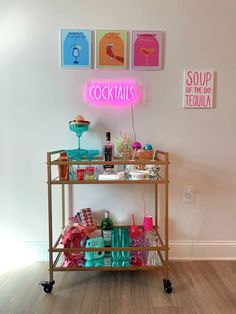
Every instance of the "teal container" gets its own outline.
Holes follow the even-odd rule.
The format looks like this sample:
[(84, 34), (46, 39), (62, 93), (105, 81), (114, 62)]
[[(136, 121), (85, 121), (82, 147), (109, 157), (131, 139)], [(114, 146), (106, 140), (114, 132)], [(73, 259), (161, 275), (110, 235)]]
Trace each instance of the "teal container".
[[(121, 246), (124, 247), (129, 247), (130, 245), (130, 239), (128, 231), (128, 228), (124, 227), (122, 227), (121, 230)], [(130, 258), (130, 251), (122, 251), (122, 266), (129, 266), (130, 264), (129, 260)]]
[[(113, 227), (112, 232), (111, 246), (114, 248), (117, 248), (121, 246), (120, 237), (120, 231), (118, 227)], [(111, 253), (112, 259), (112, 266), (120, 266), (121, 264), (121, 252), (119, 251), (112, 251), (112, 255)]]

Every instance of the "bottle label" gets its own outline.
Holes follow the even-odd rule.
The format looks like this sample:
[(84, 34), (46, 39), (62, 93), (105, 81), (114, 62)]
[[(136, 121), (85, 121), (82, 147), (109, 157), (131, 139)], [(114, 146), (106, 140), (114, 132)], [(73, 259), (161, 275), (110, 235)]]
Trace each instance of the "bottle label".
[[(112, 143), (110, 141), (109, 143), (105, 143), (104, 148), (104, 153), (105, 161), (112, 161), (113, 159), (113, 152), (114, 148)], [(104, 165), (104, 169), (109, 169), (114, 168), (114, 165)]]
[(107, 246), (111, 246), (111, 237), (112, 231), (110, 230), (103, 230), (104, 245)]
[(113, 150), (111, 145), (110, 147), (105, 147), (104, 149), (105, 157), (105, 161), (112, 161)]

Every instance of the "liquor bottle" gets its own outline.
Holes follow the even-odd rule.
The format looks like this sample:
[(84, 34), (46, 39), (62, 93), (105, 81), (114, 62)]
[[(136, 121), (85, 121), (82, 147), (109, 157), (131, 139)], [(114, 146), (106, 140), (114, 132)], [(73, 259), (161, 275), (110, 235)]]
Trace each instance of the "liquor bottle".
[[(106, 140), (104, 144), (104, 153), (105, 161), (112, 161), (114, 156), (114, 146), (112, 142), (111, 141), (111, 134), (110, 132), (106, 132)], [(114, 168), (114, 165), (104, 165), (104, 169), (107, 170), (105, 169), (110, 169)]]
[(111, 246), (112, 231), (113, 227), (113, 222), (111, 218), (109, 217), (109, 213), (107, 210), (105, 213), (105, 217), (103, 219), (101, 223), (101, 229), (102, 235), (104, 239), (104, 243), (105, 247), (107, 247)]
[[(158, 238), (156, 233), (155, 230), (151, 230), (144, 233), (144, 246), (147, 247), (157, 247), (158, 245)], [(145, 253), (145, 257), (146, 265), (149, 266), (154, 266), (159, 265), (161, 264), (159, 256), (157, 251), (146, 251)]]

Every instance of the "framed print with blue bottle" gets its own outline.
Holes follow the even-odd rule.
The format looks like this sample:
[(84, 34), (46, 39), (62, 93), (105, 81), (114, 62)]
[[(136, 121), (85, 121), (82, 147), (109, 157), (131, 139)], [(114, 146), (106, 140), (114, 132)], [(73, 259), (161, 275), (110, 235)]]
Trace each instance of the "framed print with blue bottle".
[(68, 29), (62, 29), (61, 32), (61, 66), (64, 68), (91, 68), (91, 36), (92, 30)]

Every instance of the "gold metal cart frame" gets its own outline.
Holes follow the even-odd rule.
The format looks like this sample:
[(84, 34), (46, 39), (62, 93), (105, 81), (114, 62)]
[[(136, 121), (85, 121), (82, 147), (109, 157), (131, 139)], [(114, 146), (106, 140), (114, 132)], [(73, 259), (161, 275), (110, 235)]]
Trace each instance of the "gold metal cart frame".
[[(154, 160), (121, 160), (116, 158), (111, 162), (106, 162), (101, 158), (96, 158), (91, 161), (86, 160), (76, 161), (60, 161), (54, 157), (64, 150), (57, 150), (59, 151), (48, 152), (47, 157), (48, 211), (49, 248), (49, 281), (44, 281), (40, 283), (46, 293), (50, 293), (52, 290), (55, 283), (53, 276), (53, 272), (58, 271), (120, 271), (129, 270), (127, 271), (141, 270), (162, 270), (164, 275), (163, 283), (165, 293), (172, 293), (172, 286), (169, 277), (169, 262), (168, 229), (168, 183), (169, 185), (168, 171), (169, 161), (167, 152), (157, 150), (155, 154)], [(72, 185), (75, 184), (83, 184), (88, 185), (93, 184), (147, 184), (154, 185), (155, 205), (154, 227), (157, 233), (159, 245), (155, 247), (125, 247), (113, 248), (109, 247), (101, 248), (64, 248), (60, 247), (60, 244), (65, 226), (65, 185)], [(145, 165), (150, 164), (159, 165), (161, 168), (161, 175), (156, 179), (134, 180), (128, 180), (124, 179), (120, 180), (91, 180), (87, 181), (67, 180), (60, 181), (58, 177), (52, 179), (52, 167), (62, 165), (85, 165), (83, 166), (94, 165)], [(112, 266), (76, 267), (63, 267), (58, 265), (61, 256), (63, 252), (84, 252), (87, 251), (103, 251), (107, 252), (116, 251), (157, 251), (162, 265), (148, 266), (123, 266), (116, 267)], [(62, 230), (57, 240), (53, 244), (53, 207), (52, 200), (53, 186), (56, 185), (61, 185), (62, 204), (61, 217), (61, 224)], [(164, 203), (163, 207), (164, 213), (164, 239), (163, 241), (159, 233), (158, 216), (159, 206), (158, 202), (159, 192), (158, 185), (160, 184), (164, 185)], [(55, 258), (53, 254), (57, 254)]]

